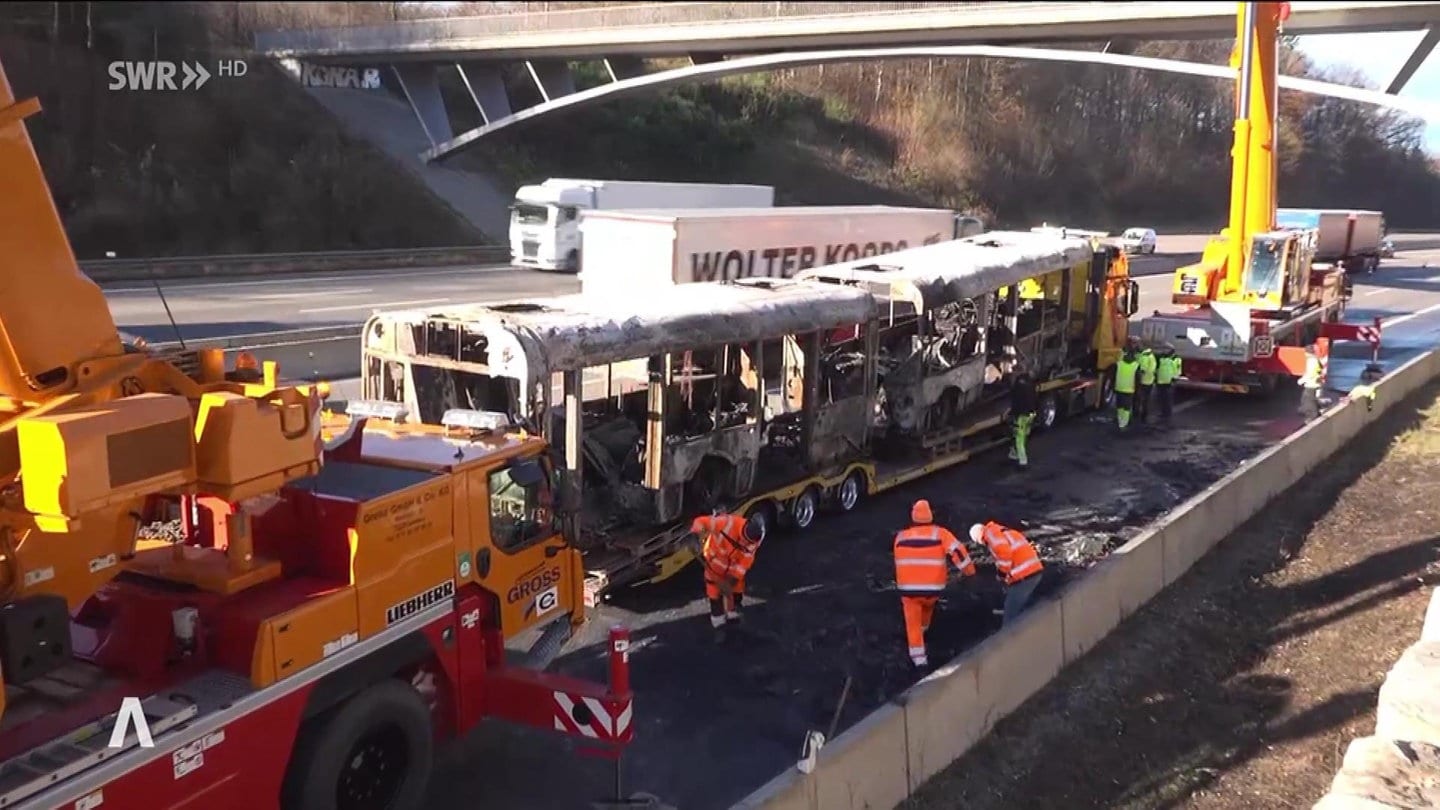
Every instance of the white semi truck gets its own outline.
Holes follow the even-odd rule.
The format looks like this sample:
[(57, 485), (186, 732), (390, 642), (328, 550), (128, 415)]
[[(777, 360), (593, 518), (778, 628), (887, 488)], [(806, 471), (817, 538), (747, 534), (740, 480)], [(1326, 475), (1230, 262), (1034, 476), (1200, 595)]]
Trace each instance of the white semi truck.
[(696, 282), (723, 281), (753, 277), (788, 278), (807, 268), (837, 264), (984, 232), (983, 221), (950, 210), (881, 206), (790, 206), (767, 209), (717, 208), (713, 209), (593, 211), (582, 215), (581, 228), (586, 248), (580, 276), (582, 292), (588, 295), (629, 295), (640, 289)]
[(634, 209), (769, 208), (774, 205), (774, 188), (769, 186), (726, 184), (676, 183), (552, 178), (540, 184), (520, 187), (511, 208), (509, 238), (513, 264), (536, 269), (578, 271), (581, 262), (582, 245), (579, 221), (582, 212)]

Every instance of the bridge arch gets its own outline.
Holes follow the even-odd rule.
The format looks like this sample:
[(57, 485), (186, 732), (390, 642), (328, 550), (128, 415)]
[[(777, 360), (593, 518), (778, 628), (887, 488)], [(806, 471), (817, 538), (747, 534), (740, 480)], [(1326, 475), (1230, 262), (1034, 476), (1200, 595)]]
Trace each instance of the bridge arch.
[[(797, 52), (746, 57), (670, 70), (622, 80), (556, 98), (467, 131), (420, 154), (425, 162), (439, 161), (496, 132), (561, 111), (609, 99), (641, 94), (684, 84), (760, 72), (833, 63), (922, 58), (988, 58), (1096, 64), (1200, 76), (1235, 81), (1238, 72), (1227, 66), (1128, 55), (1068, 50), (976, 45), (874, 48)], [(1440, 122), (1440, 105), (1397, 95), (1332, 83), (1281, 75), (1279, 88), (1391, 108), (1434, 122)]]

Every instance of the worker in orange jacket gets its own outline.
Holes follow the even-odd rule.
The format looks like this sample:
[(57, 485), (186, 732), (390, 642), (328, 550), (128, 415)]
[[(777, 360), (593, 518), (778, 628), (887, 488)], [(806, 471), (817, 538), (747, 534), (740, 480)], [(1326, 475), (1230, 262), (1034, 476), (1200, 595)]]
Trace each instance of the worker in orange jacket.
[(976, 568), (963, 544), (949, 530), (934, 524), (929, 501), (919, 500), (911, 507), (912, 526), (896, 534), (893, 547), (897, 589), (900, 593), (909, 654), (916, 667), (928, 666), (924, 635), (931, 622), (937, 602), (947, 583), (947, 559), (964, 576), (974, 576)]
[(725, 640), (725, 625), (729, 622), (739, 622), (745, 587), (745, 580), (763, 536), (760, 524), (735, 514), (717, 512), (711, 515), (698, 517), (692, 522), (691, 533), (701, 538), (700, 557), (704, 567), (705, 592), (710, 605), (710, 619), (718, 643)]
[(983, 543), (991, 552), (996, 562), (996, 572), (1006, 586), (1006, 596), (1003, 609), (1004, 617), (1003, 623), (1007, 624), (1016, 618), (1026, 607), (1041, 579), (1043, 566), (1034, 547), (1022, 533), (992, 520), (983, 524), (976, 524), (971, 527), (969, 534), (974, 543)]

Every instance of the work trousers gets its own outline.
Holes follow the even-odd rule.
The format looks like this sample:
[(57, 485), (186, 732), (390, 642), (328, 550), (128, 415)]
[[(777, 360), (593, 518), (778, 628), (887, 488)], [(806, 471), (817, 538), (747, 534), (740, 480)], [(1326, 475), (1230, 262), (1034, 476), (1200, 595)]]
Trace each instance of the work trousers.
[(1320, 415), (1319, 388), (1301, 387), (1300, 412), (1306, 423), (1315, 419)]
[(1174, 397), (1174, 386), (1170, 383), (1165, 383), (1156, 385), (1156, 396), (1158, 403), (1160, 417), (1162, 421), (1168, 424), (1171, 420), (1173, 415)]
[(1126, 430), (1129, 424), (1134, 403), (1134, 394), (1129, 392), (1115, 392), (1117, 426), (1121, 431)]
[(925, 666), (928, 662), (924, 637), (933, 617), (938, 600), (938, 595), (924, 595), (922, 596), (901, 596), (901, 605), (904, 618), (908, 651), (913, 663), (918, 666)]
[(705, 589), (710, 609), (710, 620), (713, 627), (719, 628), (725, 625), (727, 621), (739, 621), (744, 593), (744, 578), (739, 578), (728, 596), (721, 589), (722, 578), (711, 573), (707, 570), (705, 576)]
[(1009, 457), (1015, 460), (1023, 467), (1028, 465), (1027, 443), (1028, 437), (1032, 429), (1035, 414), (1031, 413), (1019, 414), (1014, 417), (1013, 434), (1013, 446)]
[(1137, 388), (1136, 399), (1134, 409), (1136, 419), (1143, 424), (1149, 422), (1149, 409), (1152, 389), (1154, 386), (1150, 384), (1138, 383)]
[(1003, 624), (1010, 624), (1027, 606), (1042, 577), (1041, 573), (1037, 573), (1007, 587), (1004, 605), (1004, 613)]

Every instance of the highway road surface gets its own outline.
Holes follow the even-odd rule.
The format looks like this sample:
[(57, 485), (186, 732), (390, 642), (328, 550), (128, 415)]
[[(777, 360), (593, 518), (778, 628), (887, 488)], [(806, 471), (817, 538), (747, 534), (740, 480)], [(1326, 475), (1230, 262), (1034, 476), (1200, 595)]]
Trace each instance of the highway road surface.
[[(776, 536), (761, 549), (748, 588), (747, 630), (741, 643), (717, 647), (710, 641), (698, 572), (689, 569), (667, 583), (622, 593), (597, 611), (578, 643), (559, 661), (560, 670), (597, 678), (604, 675), (603, 637), (606, 627), (621, 621), (633, 628), (636, 739), (624, 763), (626, 792), (646, 791), (684, 810), (725, 808), (794, 762), (806, 730), (826, 730), (847, 676), (854, 679), (840, 722), (842, 732), (915, 679), (904, 648), (898, 601), (890, 585), (889, 539), (904, 522), (912, 499), (929, 498), (942, 522), (957, 530), (980, 518), (1024, 520), (1047, 560), (1048, 592), (1083, 573), (1099, 547), (1112, 547), (1299, 426), (1292, 389), (1269, 399), (1196, 395), (1181, 404), (1172, 430), (1150, 429), (1119, 441), (1101, 418), (1077, 418), (1032, 441), (1032, 470), (1015, 472), (997, 454), (876, 498), (843, 519), (821, 518), (807, 537)], [(580, 808), (609, 797), (614, 778), (609, 763), (580, 757), (569, 742), (539, 733), (493, 726), (445, 749), (426, 806), (438, 810), (464, 803), (511, 807)], [(1351, 311), (1360, 319), (1378, 316), (1388, 320), (1382, 361), (1390, 370), (1440, 341), (1440, 243), (1440, 236), (1429, 242), (1411, 241), (1374, 276), (1357, 283)], [(950, 588), (928, 635), (932, 660), (946, 661), (990, 632), (998, 593), (984, 576)], [(1168, 303), (1168, 277), (1141, 280), (1144, 307)]]
[(103, 286), (114, 318), (121, 329), (155, 342), (177, 340), (166, 311), (166, 302), (184, 340), (195, 340), (237, 335), (362, 323), (372, 311), (461, 302), (472, 302), (518, 297), (558, 295), (578, 291), (579, 285), (574, 275), (514, 269), (507, 265), (451, 268), (417, 268), (248, 279), (185, 279), (159, 282), (159, 286), (142, 282), (119, 282)]
[[(154, 283), (118, 282), (104, 286), (113, 316), (122, 329), (155, 342), (177, 339), (165, 308), (166, 303), (185, 340), (360, 323), (375, 309), (395, 309), (451, 303), (489, 301), (516, 297), (547, 296), (578, 292), (580, 286), (576, 276), (495, 265), (457, 268), (416, 268), (247, 279), (181, 279)], [(1164, 236), (1158, 246), (1164, 254), (1132, 258), (1133, 271), (1139, 275), (1167, 275), (1180, 261), (1199, 254), (1205, 239), (1199, 236)]]

